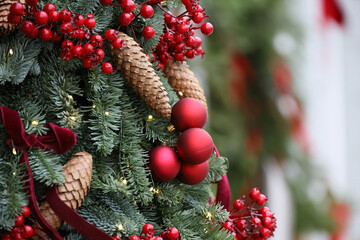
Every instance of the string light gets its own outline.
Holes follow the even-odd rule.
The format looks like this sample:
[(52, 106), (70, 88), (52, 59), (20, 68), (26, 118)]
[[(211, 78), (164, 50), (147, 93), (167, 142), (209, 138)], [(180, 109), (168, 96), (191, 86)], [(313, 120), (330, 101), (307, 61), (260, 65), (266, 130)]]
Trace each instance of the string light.
[(105, 116), (109, 116), (110, 114), (111, 113), (107, 111), (103, 114), (105, 114)]
[(152, 115), (148, 115), (147, 120), (147, 121), (151, 121), (155, 119), (154, 118)]
[(13, 155), (17, 155), (17, 152), (15, 148), (13, 148), (12, 151)]
[(206, 211), (206, 217), (210, 220), (212, 220), (212, 216), (213, 217), (211, 213), (212, 212)]
[(70, 116), (69, 118), (71, 119), (69, 120), (76, 121), (76, 117), (74, 116)]
[(13, 55), (14, 54), (13, 49), (10, 49), (9, 52), (10, 55)]
[(117, 225), (117, 229), (118, 231), (122, 231), (123, 232), (124, 231), (124, 227), (120, 221)]
[(123, 176), (122, 178), (121, 176), (120, 181), (123, 185), (127, 185), (127, 181)]
[(34, 119), (31, 123), (32, 125), (37, 126), (39, 123), (39, 121), (35, 120)]
[(93, 103), (92, 108), (95, 109), (96, 107), (95, 103), (94, 105)]
[(180, 97), (183, 97), (183, 92), (179, 91), (178, 94)]
[(73, 96), (71, 95), (69, 95), (67, 96), (70, 101), (73, 101)]
[(175, 131), (175, 129), (174, 125), (170, 124), (167, 126), (168, 131), (171, 132)]
[(160, 193), (160, 189), (156, 189), (153, 187), (151, 187), (150, 190), (152, 192), (155, 194), (159, 194)]
[(11, 173), (15, 176), (16, 174), (16, 172)]

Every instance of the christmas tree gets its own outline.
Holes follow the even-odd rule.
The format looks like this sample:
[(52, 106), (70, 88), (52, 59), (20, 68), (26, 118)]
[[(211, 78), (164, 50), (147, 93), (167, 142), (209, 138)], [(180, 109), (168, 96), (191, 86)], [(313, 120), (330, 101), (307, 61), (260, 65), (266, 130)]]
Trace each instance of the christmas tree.
[[(122, 0), (63, 0), (45, 1), (29, 0), (23, 1), (1, 0), (0, 5), (0, 59), (0, 232), (2, 239), (145, 239), (149, 240), (194, 239), (269, 239), (276, 227), (276, 220), (268, 208), (262, 207), (268, 198), (255, 188), (247, 199), (237, 199), (230, 213), (230, 201), (226, 181), (227, 159), (220, 156), (210, 136), (203, 128), (207, 118), (206, 99), (197, 79), (184, 60), (205, 54), (201, 47), (202, 41), (194, 32), (210, 35), (214, 29), (197, 0), (142, 1)], [(215, 200), (209, 184), (219, 182), (218, 194)], [(176, 14), (176, 9), (182, 5), (186, 11)]]

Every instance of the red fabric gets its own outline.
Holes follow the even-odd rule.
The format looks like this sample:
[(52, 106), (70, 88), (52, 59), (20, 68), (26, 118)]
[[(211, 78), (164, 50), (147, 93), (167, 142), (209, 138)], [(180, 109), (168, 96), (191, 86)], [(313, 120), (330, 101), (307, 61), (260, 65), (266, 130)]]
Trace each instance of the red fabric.
[[(231, 191), (227, 175), (223, 175), (221, 180), (218, 183), (217, 193), (216, 198), (216, 203), (221, 203), (224, 207), (226, 209), (229, 211), (230, 211), (231, 205)], [(220, 157), (220, 155), (216, 147), (214, 147), (215, 152), (217, 157)]]
[(47, 189), (46, 196), (47, 201), (56, 214), (62, 219), (66, 219), (67, 224), (71, 226), (88, 239), (93, 240), (113, 240), (113, 238), (109, 235), (88, 222), (84, 219), (77, 213), (73, 209), (69, 207), (58, 197), (56, 185), (52, 187)]
[(325, 19), (326, 20), (333, 20), (339, 24), (339, 25), (343, 26), (345, 22), (345, 18), (344, 15), (343, 10), (340, 5), (338, 1), (339, 0), (323, 0), (323, 11)]
[(0, 119), (8, 135), (7, 143), (10, 147), (22, 150), (22, 155), (20, 163), (25, 163), (27, 167), (27, 172), (24, 183), (24, 188), (28, 195), (29, 201), (29, 206), (43, 230), (51, 239), (60, 240), (64, 239), (57, 233), (57, 231), (50, 226), (42, 216), (38, 207), (35, 195), (34, 182), (32, 172), (25, 149), (31, 147), (37, 147), (46, 150), (52, 150), (58, 154), (63, 154), (73, 146), (76, 142), (76, 136), (70, 129), (59, 127), (54, 124), (50, 123), (46, 127), (50, 129), (47, 134), (43, 136), (37, 136), (34, 134), (29, 135), (25, 131), (19, 114), (15, 111), (0, 105), (1, 118)]

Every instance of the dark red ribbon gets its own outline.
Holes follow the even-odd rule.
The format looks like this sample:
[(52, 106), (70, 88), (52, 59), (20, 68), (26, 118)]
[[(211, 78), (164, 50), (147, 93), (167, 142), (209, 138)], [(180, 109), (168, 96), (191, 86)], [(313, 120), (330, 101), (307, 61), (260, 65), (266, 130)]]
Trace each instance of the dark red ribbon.
[(8, 145), (13, 148), (22, 150), (22, 155), (20, 163), (25, 163), (27, 168), (27, 174), (25, 175), (24, 188), (28, 195), (29, 205), (35, 217), (45, 233), (53, 239), (59, 240), (63, 239), (57, 232), (57, 231), (48, 224), (41, 214), (36, 201), (33, 176), (26, 150), (24, 150), (30, 147), (37, 147), (46, 150), (52, 150), (57, 154), (63, 154), (73, 146), (76, 142), (76, 136), (70, 129), (58, 127), (57, 125), (50, 123), (45, 126), (50, 130), (43, 136), (37, 136), (34, 134), (29, 135), (25, 131), (19, 114), (15, 111), (0, 105), (1, 118), (0, 119), (8, 135), (7, 142)]
[[(230, 211), (231, 203), (231, 192), (230, 185), (228, 180), (227, 175), (223, 175), (221, 180), (218, 183), (217, 193), (216, 198), (216, 203), (219, 203), (223, 205), (226, 210)], [(214, 148), (217, 157), (220, 157), (220, 155), (215, 145)]]
[(341, 26), (343, 26), (345, 23), (345, 19), (344, 12), (340, 4), (337, 0), (323, 0), (323, 11), (325, 20), (333, 20), (339, 24)]

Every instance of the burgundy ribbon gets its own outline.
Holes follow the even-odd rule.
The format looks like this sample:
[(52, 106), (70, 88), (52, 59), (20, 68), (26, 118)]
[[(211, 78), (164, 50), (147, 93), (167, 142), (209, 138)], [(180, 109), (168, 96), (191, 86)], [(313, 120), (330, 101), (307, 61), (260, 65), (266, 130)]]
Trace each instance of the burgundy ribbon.
[(48, 224), (41, 214), (36, 201), (33, 176), (26, 150), (24, 150), (30, 147), (37, 147), (46, 150), (52, 150), (57, 154), (63, 154), (73, 146), (76, 142), (76, 135), (69, 129), (60, 127), (54, 124), (50, 123), (44, 126), (50, 130), (43, 136), (37, 136), (34, 134), (29, 135), (25, 131), (19, 114), (15, 111), (0, 105), (0, 111), (1, 115), (0, 122), (2, 122), (5, 129), (8, 135), (7, 143), (10, 147), (22, 150), (22, 155), (20, 163), (25, 163), (27, 168), (27, 173), (24, 178), (24, 188), (28, 195), (29, 206), (35, 216), (35, 217), (45, 233), (53, 239), (60, 240), (64, 239), (57, 233), (57, 231)]
[[(223, 175), (221, 180), (218, 183), (217, 193), (216, 198), (216, 202), (222, 204), (226, 210), (230, 211), (231, 203), (231, 191), (227, 175)], [(220, 157), (220, 155), (215, 145), (214, 148), (217, 157)]]
[(325, 20), (333, 20), (339, 24), (341, 26), (343, 26), (345, 23), (345, 19), (344, 12), (340, 4), (337, 0), (323, 0), (323, 11)]

